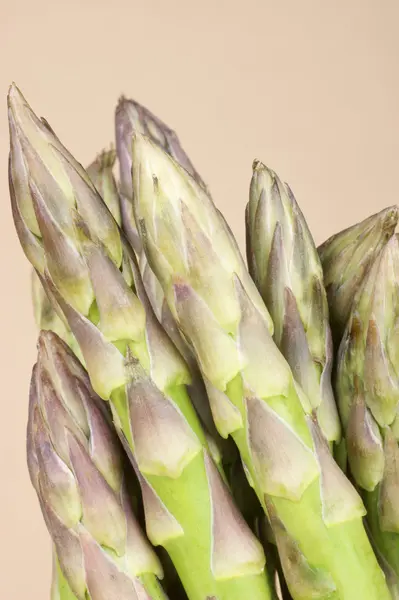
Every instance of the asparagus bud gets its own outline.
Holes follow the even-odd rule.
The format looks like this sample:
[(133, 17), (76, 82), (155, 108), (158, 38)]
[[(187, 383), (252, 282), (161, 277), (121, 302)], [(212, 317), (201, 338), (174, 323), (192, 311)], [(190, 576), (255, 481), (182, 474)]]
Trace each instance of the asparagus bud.
[(184, 151), (175, 132), (146, 108), (133, 100), (121, 97), (116, 109), (115, 118), (116, 146), (120, 168), (121, 205), (123, 226), (129, 241), (134, 249), (140, 253), (141, 249), (141, 244), (136, 225), (133, 212), (132, 199), (133, 190), (132, 183), (132, 162), (131, 141), (134, 131), (145, 134), (172, 156), (203, 185), (202, 180)]
[(296, 379), (308, 397), (325, 437), (331, 442), (340, 440), (340, 423), (331, 384), (332, 344), (327, 300), (323, 282), (323, 272), (314, 242), (302, 213), (288, 185), (282, 183), (278, 175), (258, 161), (254, 161), (250, 193), (250, 200), (247, 207), (247, 251), (249, 270), (270, 312), (274, 325), (274, 340), (289, 364)]
[(37, 362), (32, 375), (28, 432), (28, 463), (31, 479), (37, 493), (45, 521), (55, 546), (60, 572), (69, 588), (79, 600), (86, 600), (88, 594), (94, 600), (117, 598), (131, 600), (147, 599), (160, 600), (166, 598), (156, 578), (163, 576), (159, 561), (141, 531), (131, 508), (124, 481), (122, 449), (104, 414), (101, 401), (91, 389), (87, 374), (69, 349), (55, 333), (42, 331), (39, 338)]
[(399, 587), (399, 437), (398, 432), (399, 410), (399, 245), (397, 236), (393, 236), (372, 263), (353, 302), (351, 315), (339, 350), (336, 385), (340, 411), (346, 433), (349, 462), (352, 474), (362, 492), (368, 511), (367, 519), (371, 535), (380, 555), (384, 558), (383, 566), (388, 566), (387, 575), (392, 590)]
[(183, 149), (175, 133), (164, 123), (147, 109), (136, 102), (122, 97), (118, 104), (115, 117), (117, 146), (119, 159), (122, 196), (123, 229), (132, 246), (139, 255), (139, 264), (144, 286), (153, 309), (159, 321), (184, 358), (189, 368), (192, 381), (189, 386), (189, 394), (202, 423), (216, 445), (225, 463), (230, 463), (235, 457), (234, 446), (219, 436), (213, 422), (204, 384), (194, 355), (178, 328), (174, 318), (165, 299), (163, 290), (149, 264), (138, 240), (132, 202), (133, 189), (131, 176), (132, 168), (132, 159), (131, 140), (134, 132), (146, 133), (160, 147), (179, 162), (196, 180), (202, 187), (206, 187), (201, 178)]
[(341, 341), (350, 313), (353, 299), (367, 270), (381, 249), (392, 236), (399, 219), (399, 211), (397, 206), (392, 206), (334, 235), (324, 242), (318, 249), (324, 272), (324, 281), (327, 293), (334, 341), (337, 347)]

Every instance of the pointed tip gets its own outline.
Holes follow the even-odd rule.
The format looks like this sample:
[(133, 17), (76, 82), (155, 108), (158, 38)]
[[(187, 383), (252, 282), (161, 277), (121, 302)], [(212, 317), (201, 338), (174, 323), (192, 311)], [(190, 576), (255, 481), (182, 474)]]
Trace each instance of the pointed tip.
[(8, 94), (7, 96), (9, 100), (22, 96), (22, 94), (15, 82), (13, 81), (10, 85), (8, 89)]
[(117, 102), (115, 109), (115, 117), (119, 119), (122, 113), (126, 113), (125, 112), (129, 103), (129, 101), (124, 94), (121, 94), (118, 99)]
[(393, 205), (385, 208), (370, 217), (363, 220), (359, 225), (364, 225), (368, 229), (372, 229), (380, 226), (385, 237), (387, 241), (393, 235), (396, 227), (398, 223), (399, 217), (399, 205)]
[(148, 110), (134, 99), (129, 97), (128, 97), (123, 93), (121, 93), (119, 97), (117, 102), (116, 111), (123, 110), (129, 107), (129, 106), (133, 106), (143, 108), (144, 110)]
[(394, 223), (396, 224), (399, 218), (399, 206), (397, 205), (392, 205), (382, 210), (379, 214), (382, 218), (389, 226), (393, 224)]
[(44, 353), (48, 354), (48, 350), (52, 346), (54, 338), (57, 337), (55, 333), (49, 330), (40, 330), (37, 343), (38, 357), (38, 362), (40, 362), (40, 359), (43, 354)]
[(96, 156), (94, 160), (86, 169), (90, 176), (90, 171), (96, 171), (101, 172), (109, 168), (111, 169), (114, 167), (116, 160), (116, 150), (112, 142), (107, 148), (103, 148)]
[(252, 166), (253, 171), (261, 170), (267, 167), (258, 159), (256, 157), (253, 161)]
[(399, 220), (399, 205), (393, 205), (386, 208), (379, 212), (376, 216), (376, 222), (381, 224), (381, 228), (383, 237), (386, 242), (390, 241), (391, 238), (397, 236), (394, 236), (395, 230)]
[(118, 99), (117, 104), (115, 110), (115, 115), (117, 123), (120, 127), (122, 123), (130, 133), (130, 128), (135, 129), (132, 125), (131, 121), (133, 114), (137, 112), (137, 107), (141, 106), (132, 99), (127, 97), (123, 94), (121, 94)]
[(259, 185), (261, 189), (264, 188), (271, 190), (282, 187), (282, 183), (278, 175), (275, 171), (259, 160), (255, 159), (252, 166), (253, 170), (253, 180), (257, 180)]
[(299, 312), (297, 303), (296, 298), (292, 290), (289, 286), (285, 286), (284, 290), (284, 294), (285, 308), (286, 314), (290, 315), (290, 316)]
[(136, 101), (135, 99), (127, 97), (123, 94), (121, 94), (118, 99), (116, 110), (116, 112), (125, 110), (130, 111), (130, 108), (134, 108), (139, 111), (143, 111), (146, 113), (151, 114), (149, 110), (143, 105)]
[(38, 342), (38, 346), (43, 347), (48, 347), (52, 346), (57, 347), (64, 346), (64, 342), (60, 338), (54, 331), (50, 330), (41, 330), (39, 333)]
[(274, 179), (276, 178), (276, 174), (274, 170), (269, 167), (264, 163), (258, 159), (254, 159), (252, 164), (252, 168), (254, 172), (263, 172), (267, 174), (272, 178), (270, 179)]
[(38, 353), (37, 362), (40, 365), (49, 360), (56, 366), (57, 361), (57, 357), (61, 358), (66, 367), (66, 361), (70, 360), (71, 354), (69, 348), (61, 338), (54, 332), (50, 330), (41, 330), (38, 337), (37, 346)]
[(13, 113), (21, 109), (21, 107), (25, 108), (29, 106), (24, 96), (21, 91), (15, 83), (16, 82), (12, 82), (10, 86), (8, 91), (7, 100), (8, 107)]

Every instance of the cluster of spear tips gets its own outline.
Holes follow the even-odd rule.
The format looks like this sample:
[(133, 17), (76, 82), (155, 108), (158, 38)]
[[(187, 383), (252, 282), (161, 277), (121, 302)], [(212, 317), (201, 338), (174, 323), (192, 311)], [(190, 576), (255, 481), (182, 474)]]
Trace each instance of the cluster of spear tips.
[[(39, 332), (37, 360), (31, 378), (27, 442), (28, 468), (53, 545), (52, 600), (288, 600), (399, 600), (399, 243), (395, 231), (399, 216), (398, 207), (389, 207), (332, 237), (317, 249), (291, 188), (269, 167), (255, 160), (246, 214), (247, 266), (229, 227), (173, 131), (147, 109), (123, 97), (116, 106), (116, 149), (103, 152), (86, 170), (67, 150), (44, 118), (38, 118), (14, 84), (8, 94), (10, 137), (9, 184), (14, 224), (25, 254), (33, 267), (33, 301)], [(118, 183), (113, 173), (116, 160), (119, 166)]]

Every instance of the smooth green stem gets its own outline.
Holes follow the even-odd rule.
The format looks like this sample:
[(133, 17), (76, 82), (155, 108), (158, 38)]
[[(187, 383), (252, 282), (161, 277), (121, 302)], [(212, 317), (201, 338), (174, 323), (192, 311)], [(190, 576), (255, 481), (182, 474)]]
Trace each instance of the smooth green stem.
[[(320, 481), (318, 477), (306, 490), (299, 501), (295, 502), (280, 497), (269, 497), (279, 518), (290, 535), (297, 543), (302, 553), (312, 567), (323, 571), (331, 576), (336, 586), (336, 591), (320, 598), (320, 600), (391, 600), (383, 573), (377, 561), (360, 518), (327, 527), (323, 519)], [(232, 434), (252, 479), (255, 490), (267, 516), (265, 497), (256, 480), (256, 475), (252, 465), (251, 455), (245, 430), (241, 429)], [(242, 406), (242, 388), (239, 378), (229, 386), (229, 397), (236, 406)], [(294, 600), (306, 600), (301, 596), (297, 596), (295, 590), (290, 590)]]
[[(204, 460), (204, 452), (199, 452), (184, 469), (179, 478), (143, 474), (148, 482), (169, 512), (182, 527), (183, 533), (177, 537), (166, 539), (162, 544), (169, 555), (190, 600), (204, 600), (215, 597), (219, 600), (242, 600), (246, 598), (253, 600), (274, 600), (266, 574), (266, 569), (254, 575), (236, 575), (226, 580), (216, 579), (212, 570), (212, 514), (208, 480)], [(120, 388), (112, 396), (111, 401), (119, 419), (124, 434), (133, 452), (134, 448), (130, 428), (127, 399)], [(182, 395), (186, 394), (182, 385), (167, 391), (178, 405), (182, 407)], [(190, 424), (206, 448), (206, 441), (197, 419), (188, 414)]]

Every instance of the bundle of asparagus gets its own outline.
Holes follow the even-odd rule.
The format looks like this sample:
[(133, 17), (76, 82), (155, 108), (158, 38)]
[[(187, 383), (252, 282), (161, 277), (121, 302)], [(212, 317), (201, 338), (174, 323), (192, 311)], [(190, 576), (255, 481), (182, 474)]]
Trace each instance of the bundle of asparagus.
[[(138, 600), (187, 598), (191, 600), (382, 600), (399, 597), (399, 332), (399, 244), (394, 232), (399, 212), (395, 206), (329, 239), (318, 251), (291, 189), (270, 168), (255, 160), (247, 210), (247, 268), (230, 228), (173, 131), (145, 107), (121, 97), (115, 112), (116, 150), (103, 151), (86, 170), (67, 150), (45, 119), (38, 118), (14, 84), (8, 95), (10, 134), (9, 184), (14, 223), (23, 249), (33, 268), (32, 285), (35, 316), (39, 331), (38, 356), (31, 382), (27, 453), (29, 471), (53, 545), (52, 600)], [(112, 173), (117, 160), (120, 170), (119, 184)]]

